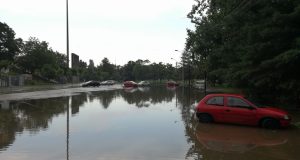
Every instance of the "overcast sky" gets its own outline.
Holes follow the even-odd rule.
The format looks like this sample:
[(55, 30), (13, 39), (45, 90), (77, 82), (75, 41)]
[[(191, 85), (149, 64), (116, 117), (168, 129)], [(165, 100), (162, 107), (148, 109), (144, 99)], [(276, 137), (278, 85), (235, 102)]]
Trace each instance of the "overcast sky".
[[(180, 53), (174, 51), (175, 49), (179, 50), (183, 50), (186, 36), (186, 28), (194, 28), (186, 16), (194, 4), (194, 0), (69, 0), (70, 53), (77, 53), (81, 59), (87, 62), (92, 58), (97, 66), (105, 56), (113, 63), (121, 65), (126, 64), (129, 60), (148, 59), (152, 62), (176, 63), (171, 58), (180, 60)], [(8, 24), (16, 33), (16, 38), (20, 37), (24, 40), (28, 40), (30, 36), (39, 38), (39, 40), (49, 42), (49, 45), (52, 49), (66, 54), (66, 0), (0, 0), (0, 21)]]

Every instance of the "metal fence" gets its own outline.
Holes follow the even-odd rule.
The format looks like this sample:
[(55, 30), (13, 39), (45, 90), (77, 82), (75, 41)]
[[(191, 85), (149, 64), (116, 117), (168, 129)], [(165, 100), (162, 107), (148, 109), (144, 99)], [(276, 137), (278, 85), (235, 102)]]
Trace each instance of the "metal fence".
[(2, 76), (0, 78), (0, 87), (8, 87), (9, 85), (9, 80), (8, 79), (10, 78)]
[(24, 75), (17, 75), (13, 76), (1, 76), (0, 79), (0, 87), (4, 87), (17, 86), (23, 86), (25, 81), (25, 79)]

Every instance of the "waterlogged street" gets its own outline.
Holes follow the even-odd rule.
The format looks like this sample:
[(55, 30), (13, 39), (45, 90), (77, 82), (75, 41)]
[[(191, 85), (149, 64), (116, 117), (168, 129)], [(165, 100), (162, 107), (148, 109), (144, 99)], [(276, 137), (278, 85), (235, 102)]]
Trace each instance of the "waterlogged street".
[[(0, 113), (0, 160), (80, 160), (85, 159), (108, 160), (130, 160), (134, 159), (149, 160), (180, 160), (184, 159), (193, 160), (229, 160), (238, 159), (251, 160), (255, 159), (278, 160), (296, 160), (300, 158), (299, 150), (300, 146), (300, 130), (295, 127), (281, 130), (269, 130), (253, 127), (219, 124), (205, 124), (197, 122), (193, 117), (192, 108), (204, 95), (197, 90), (190, 90), (186, 88), (168, 88), (164, 86), (158, 87), (140, 88), (125, 90), (119, 87), (102, 89), (92, 88), (88, 89), (68, 89), (61, 91), (54, 90), (42, 95), (37, 92), (17, 94), (2, 95)], [(293, 112), (294, 121), (300, 121), (300, 112)]]

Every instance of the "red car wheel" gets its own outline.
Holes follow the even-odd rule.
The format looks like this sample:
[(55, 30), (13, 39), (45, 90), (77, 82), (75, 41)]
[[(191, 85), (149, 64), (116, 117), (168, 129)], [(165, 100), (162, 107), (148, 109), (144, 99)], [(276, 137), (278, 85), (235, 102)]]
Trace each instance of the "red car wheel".
[(200, 122), (208, 123), (213, 122), (213, 117), (210, 115), (206, 113), (199, 113), (201, 114), (197, 114), (197, 116)]

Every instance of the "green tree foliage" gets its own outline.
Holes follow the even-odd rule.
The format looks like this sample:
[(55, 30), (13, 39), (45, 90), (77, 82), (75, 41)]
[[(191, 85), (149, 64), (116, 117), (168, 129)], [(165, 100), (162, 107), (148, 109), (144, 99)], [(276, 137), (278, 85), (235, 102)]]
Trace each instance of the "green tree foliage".
[(130, 61), (122, 67), (120, 69), (121, 74), (123, 78), (123, 80), (134, 80), (138, 81), (143, 80), (159, 80), (174, 79), (178, 79), (175, 69), (171, 64), (155, 63), (151, 63), (151, 65), (149, 60), (143, 60), (139, 59), (136, 61)]
[(193, 6), (192, 10), (188, 16), (195, 25), (196, 29), (193, 31), (188, 29), (188, 37), (186, 43), (186, 51), (190, 51), (194, 55), (193, 59), (198, 63), (199, 69), (208, 71), (208, 75), (211, 82), (223, 82), (240, 87), (252, 89), (263, 94), (279, 93), (292, 95), (296, 98), (300, 91), (300, 56), (300, 1), (290, 0), (207, 0), (197, 0), (197, 4)]
[(21, 56), (18, 57), (17, 62), (18, 66), (25, 72), (26, 72), (43, 76), (46, 78), (50, 79), (54, 79), (60, 76), (64, 75), (64, 73), (67, 69), (67, 57), (64, 55), (57, 52), (54, 52), (50, 47), (49, 49), (48, 43), (44, 41), (40, 41), (36, 38), (30, 37), (29, 40), (24, 43)]
[(100, 66), (98, 66), (98, 70), (99, 70), (103, 80), (114, 79), (113, 74), (115, 71), (115, 65), (111, 64), (108, 59), (108, 58), (105, 57), (101, 62)]
[(150, 68), (149, 65), (146, 65), (151, 62), (148, 60), (139, 60), (141, 59), (137, 60), (134, 67), (133, 68), (133, 73), (135, 77), (135, 79), (140, 80), (144, 80), (151, 79), (147, 73), (149, 73)]
[(21, 39), (14, 39), (15, 32), (5, 24), (1, 22), (0, 27), (1, 34), (0, 41), (1, 56), (0, 66), (8, 66), (14, 62), (14, 67), (18, 73), (27, 73), (35, 75), (33, 76), (45, 80), (56, 80), (64, 83), (73, 76), (79, 76), (81, 81), (95, 80), (102, 81), (112, 79), (120, 81), (129, 80), (134, 80), (138, 81), (143, 80), (152, 80), (179, 79), (178, 72), (171, 64), (156, 63), (152, 63), (148, 60), (143, 60), (139, 59), (136, 61), (130, 61), (123, 66), (117, 66), (112, 63), (105, 57), (97, 67), (91, 59), (88, 66), (87, 63), (80, 60), (78, 68), (69, 69), (67, 63), (67, 59), (66, 55), (52, 50), (46, 41), (41, 41), (35, 37), (31, 37), (26, 41), (23, 42)]
[(5, 23), (0, 22), (0, 68), (6, 67), (4, 68), (6, 68), (12, 63), (13, 63), (15, 57), (19, 54), (20, 50), (19, 48), (21, 43), (22, 43), (22, 39), (15, 39), (15, 32)]
[(133, 61), (129, 61), (128, 63), (123, 66), (120, 70), (121, 74), (123, 78), (123, 80), (135, 80), (135, 78), (133, 74), (133, 69), (136, 63)]

